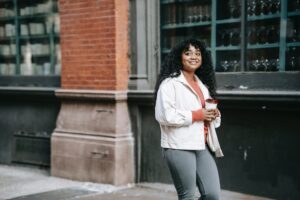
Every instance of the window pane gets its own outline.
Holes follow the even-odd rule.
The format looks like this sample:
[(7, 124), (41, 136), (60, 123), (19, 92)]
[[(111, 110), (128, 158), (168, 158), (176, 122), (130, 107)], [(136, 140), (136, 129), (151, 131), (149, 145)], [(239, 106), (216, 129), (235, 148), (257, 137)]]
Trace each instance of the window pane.
[(238, 0), (228, 0), (222, 1), (217, 1), (216, 26), (216, 71), (221, 72), (236, 72), (241, 71), (241, 53), (240, 55), (241, 47), (241, 2)]
[(300, 8), (300, 2), (298, 1), (293, 2), (292, 0), (292, 5), (293, 5), (290, 10), (288, 15), (289, 15), (287, 23), (287, 38), (286, 59), (286, 70), (289, 71), (300, 71), (300, 26), (299, 22), (300, 18), (300, 14), (299, 16), (300, 11), (299, 6)]
[(180, 41), (186, 38), (193, 37), (201, 39), (205, 42), (208, 47), (211, 43), (211, 1), (196, 1), (190, 0), (176, 1), (172, 1), (162, 1), (161, 8), (162, 17), (161, 15), (162, 33), (162, 50), (163, 56), (170, 51), (170, 49)]
[(279, 59), (280, 35), (280, 7), (281, 5), (279, 0), (266, 1), (262, 1), (250, 0), (248, 3), (247, 33), (247, 61), (245, 71), (279, 71), (280, 65)]
[(181, 40), (186, 38), (193, 37), (198, 38), (205, 41), (211, 52), (216, 71), (221, 72), (236, 72), (243, 71), (266, 72), (289, 71), (300, 71), (300, 60), (299, 56), (300, 44), (300, 1), (288, 0), (289, 1), (273, 0), (247, 0), (245, 12), (241, 10), (244, 1), (238, 0), (208, 0), (204, 1), (188, 0), (161, 0), (161, 29), (162, 59), (169, 52), (171, 48)]
[(61, 61), (59, 41), (59, 19), (57, 1), (53, 0), (46, 0), (26, 1), (19, 0), (15, 1), (0, 1), (1, 10), (0, 15), (0, 57), (2, 57), (0, 64), (0, 75), (49, 75), (60, 74), (60, 65)]
[(0, 2), (0, 56), (0, 75), (14, 75), (16, 70), (16, 62), (15, 58), (16, 52), (16, 29), (13, 16), (15, 15), (13, 2), (12, 1), (10, 2)]

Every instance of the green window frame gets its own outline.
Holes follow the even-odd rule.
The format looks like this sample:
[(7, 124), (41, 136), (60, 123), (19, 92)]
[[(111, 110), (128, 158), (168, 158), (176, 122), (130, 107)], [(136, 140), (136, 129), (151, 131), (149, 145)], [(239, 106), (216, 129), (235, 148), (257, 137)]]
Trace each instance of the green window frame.
[[(192, 37), (200, 38), (205, 41), (211, 53), (216, 72), (273, 72), (300, 71), (300, 8), (299, 1), (267, 0), (206, 0), (202, 1), (190, 0), (161, 0), (161, 54), (162, 60), (169, 51), (171, 47), (179, 41), (185, 38)], [(257, 37), (264, 38), (250, 43), (251, 33)], [(251, 6), (254, 6), (255, 13), (251, 14)]]
[(26, 1), (18, 0), (0, 0), (0, 79), (0, 86), (59, 86), (59, 78), (61, 69), (60, 30), (58, 4), (58, 0), (30, 0)]

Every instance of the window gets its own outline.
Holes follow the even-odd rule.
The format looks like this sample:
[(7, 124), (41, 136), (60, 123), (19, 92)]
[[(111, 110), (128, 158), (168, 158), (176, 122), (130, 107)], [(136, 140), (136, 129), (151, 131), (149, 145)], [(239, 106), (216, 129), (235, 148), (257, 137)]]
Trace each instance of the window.
[(238, 0), (205, 0), (201, 1), (191, 0), (161, 0), (161, 33), (162, 59), (169, 52), (172, 47), (182, 39), (192, 37), (198, 38), (204, 41), (211, 53), (216, 72), (266, 72), (289, 71), (300, 71), (300, 5), (300, 1), (296, 0), (290, 0), (286, 1), (278, 0), (250, 0), (246, 1)]
[(56, 0), (0, 0), (0, 78), (6, 76), (44, 76), (59, 75), (61, 68), (60, 41), (59, 36), (60, 28), (58, 10), (58, 4)]

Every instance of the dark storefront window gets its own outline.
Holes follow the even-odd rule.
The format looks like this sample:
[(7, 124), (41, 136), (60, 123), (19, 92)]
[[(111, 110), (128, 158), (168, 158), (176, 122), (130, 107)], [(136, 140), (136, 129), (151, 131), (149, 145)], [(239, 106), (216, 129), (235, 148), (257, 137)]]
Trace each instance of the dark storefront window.
[(250, 0), (246, 1), (236, 0), (205, 0), (201, 1), (191, 0), (161, 0), (161, 27), (162, 59), (170, 50), (170, 48), (184, 38), (194, 37), (205, 41), (211, 52), (216, 70), (220, 72), (266, 71), (270, 72), (285, 71), (300, 71), (300, 27), (299, 23), (300, 17), (300, 1), (290, 0), (286, 1), (274, 0)]
[[(0, 0), (0, 79), (9, 80), (13, 83), (7, 85), (14, 85), (18, 81), (12, 81), (12, 76), (19, 80), (25, 80), (19, 77), (31, 77), (34, 81), (34, 77), (41, 76), (47, 77), (60, 75), (61, 66), (61, 55), (59, 34), (60, 30), (58, 10), (58, 4), (57, 0), (4, 0)], [(2, 85), (6, 81), (0, 81)]]

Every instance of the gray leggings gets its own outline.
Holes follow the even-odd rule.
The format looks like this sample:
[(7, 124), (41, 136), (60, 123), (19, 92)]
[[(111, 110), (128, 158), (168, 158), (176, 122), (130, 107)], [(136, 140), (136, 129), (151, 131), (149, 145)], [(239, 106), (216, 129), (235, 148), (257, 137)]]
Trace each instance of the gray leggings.
[(208, 149), (202, 150), (187, 150), (167, 149), (163, 149), (163, 155), (166, 160), (174, 183), (178, 196), (178, 200), (194, 200), (195, 190), (197, 186), (201, 195), (200, 200), (219, 200), (220, 192), (220, 185), (219, 176), (216, 164), (211, 154)]

